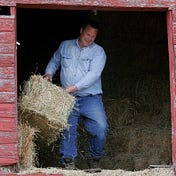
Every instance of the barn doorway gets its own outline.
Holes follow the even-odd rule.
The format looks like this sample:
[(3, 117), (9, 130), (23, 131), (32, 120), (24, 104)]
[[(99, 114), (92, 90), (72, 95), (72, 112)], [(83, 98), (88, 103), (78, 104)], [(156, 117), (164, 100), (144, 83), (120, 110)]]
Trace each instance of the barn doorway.
[[(138, 12), (100, 11), (96, 14), (90, 10), (57, 10), (27, 9), (19, 8), (17, 11), (17, 40), (20, 44), (18, 47), (17, 59), (18, 65), (18, 89), (33, 73), (40, 74), (44, 74), (45, 67), (53, 53), (57, 48), (62, 40), (76, 38), (79, 34), (79, 28), (84, 19), (93, 16), (100, 22), (101, 29), (96, 42), (103, 46), (108, 56), (107, 63), (103, 75), (104, 101), (109, 123), (109, 127), (108, 140), (106, 146), (106, 156), (101, 160), (102, 168), (107, 169), (141, 170), (146, 168), (153, 164), (171, 164), (171, 127), (170, 102), (169, 69), (168, 44), (167, 38), (166, 12)], [(39, 162), (38, 167), (58, 167), (58, 162), (59, 158), (58, 151), (58, 141), (50, 146), (41, 145), (40, 147), (37, 143), (37, 150)], [(80, 128), (80, 135), (78, 139), (79, 152), (79, 156), (77, 160), (78, 165), (82, 168), (86, 168), (86, 151), (87, 135), (84, 129)], [(58, 78), (57, 74), (54, 80), (57, 84)], [(20, 95), (20, 88), (18, 92)]]

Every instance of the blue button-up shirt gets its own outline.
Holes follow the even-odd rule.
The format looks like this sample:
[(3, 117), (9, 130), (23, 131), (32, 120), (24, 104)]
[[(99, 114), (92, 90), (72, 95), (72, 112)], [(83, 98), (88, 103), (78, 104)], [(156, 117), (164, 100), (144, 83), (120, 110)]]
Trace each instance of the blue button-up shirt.
[(73, 39), (75, 40), (71, 40), (63, 41), (55, 52), (51, 59), (46, 68), (45, 73), (49, 73), (52, 77), (53, 76), (58, 68), (61, 68), (60, 73), (60, 77), (61, 83), (63, 87), (71, 86), (75, 85), (78, 89), (78, 91), (74, 93), (74, 95), (79, 96), (83, 96), (100, 94), (102, 93), (101, 74), (104, 68), (106, 61), (106, 55), (104, 49), (100, 46), (98, 44), (94, 43), (89, 46), (82, 48), (79, 47), (78, 43), (78, 39)]

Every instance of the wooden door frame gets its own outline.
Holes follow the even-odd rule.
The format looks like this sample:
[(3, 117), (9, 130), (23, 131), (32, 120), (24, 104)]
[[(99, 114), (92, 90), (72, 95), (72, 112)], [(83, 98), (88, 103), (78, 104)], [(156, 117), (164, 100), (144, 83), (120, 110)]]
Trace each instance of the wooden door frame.
[[(170, 88), (170, 98), (171, 112), (172, 130), (172, 134), (171, 138), (172, 142), (172, 162), (174, 169), (175, 172), (176, 170), (176, 90), (175, 86), (176, 86), (175, 82), (176, 78), (175, 73), (176, 72), (175, 67), (175, 56), (174, 47), (173, 36), (174, 32), (173, 27), (173, 9), (169, 10), (168, 8), (169, 7), (158, 10), (157, 9), (157, 8), (148, 9), (145, 9), (145, 11), (158, 11), (158, 12), (162, 11), (166, 12), (167, 24), (167, 30), (168, 44), (168, 48), (169, 70)], [(123, 8), (125, 9), (121, 8), (121, 11), (143, 11), (144, 9), (141, 7), (133, 8), (129, 8), (125, 7)], [(104, 7), (103, 11), (109, 11), (111, 10), (116, 11), (119, 10), (111, 7)], [(78, 8), (75, 8), (75, 6), (69, 5), (69, 7), (70, 11), (73, 7), (73, 9), (79, 10), (81, 9), (80, 5)], [(64, 10), (64, 8), (63, 7), (59, 7), (59, 4), (57, 10), (61, 9)], [(16, 15), (17, 5), (16, 10), (13, 9), (16, 7), (12, 8)], [(15, 70), (16, 75), (16, 81), (17, 79), (17, 70)], [(21, 4), (20, 8), (23, 7), (25, 8), (26, 5), (22, 6)]]
[(175, 65), (175, 57), (174, 46), (174, 42), (173, 38), (174, 34), (173, 25), (174, 25), (173, 18), (173, 10), (168, 10), (167, 13), (167, 27), (168, 45), (169, 63), (169, 68), (170, 86), (170, 93), (171, 115), (172, 133), (172, 139), (171, 137), (172, 143), (172, 162), (174, 169), (175, 172), (176, 170), (176, 87), (175, 89), (176, 84), (175, 83), (176, 79), (175, 72), (176, 72)]

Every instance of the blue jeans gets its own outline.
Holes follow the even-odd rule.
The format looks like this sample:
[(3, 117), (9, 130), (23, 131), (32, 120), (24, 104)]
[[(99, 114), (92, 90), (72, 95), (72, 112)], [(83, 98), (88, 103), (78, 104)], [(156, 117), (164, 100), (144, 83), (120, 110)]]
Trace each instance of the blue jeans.
[(61, 160), (62, 163), (64, 158), (71, 158), (74, 160), (78, 153), (77, 152), (77, 129), (80, 117), (80, 116), (84, 116), (84, 121), (85, 129), (89, 132), (90, 136), (89, 147), (90, 156), (95, 159), (100, 159), (104, 154), (104, 146), (106, 141), (107, 129), (108, 127), (106, 114), (104, 108), (102, 101), (102, 96), (100, 95), (93, 95), (95, 96), (77, 97), (76, 98), (76, 102), (74, 106), (73, 110), (68, 119), (68, 124), (70, 125), (69, 129), (64, 130), (60, 143), (60, 153), (62, 157)]

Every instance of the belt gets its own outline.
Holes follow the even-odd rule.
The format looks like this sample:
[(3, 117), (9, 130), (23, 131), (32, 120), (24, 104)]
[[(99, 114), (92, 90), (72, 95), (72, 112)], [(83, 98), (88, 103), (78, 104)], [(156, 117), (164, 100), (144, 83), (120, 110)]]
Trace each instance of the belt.
[(75, 97), (81, 98), (86, 97), (90, 97), (102, 95), (101, 93), (99, 94), (90, 94), (83, 96), (76, 95)]

